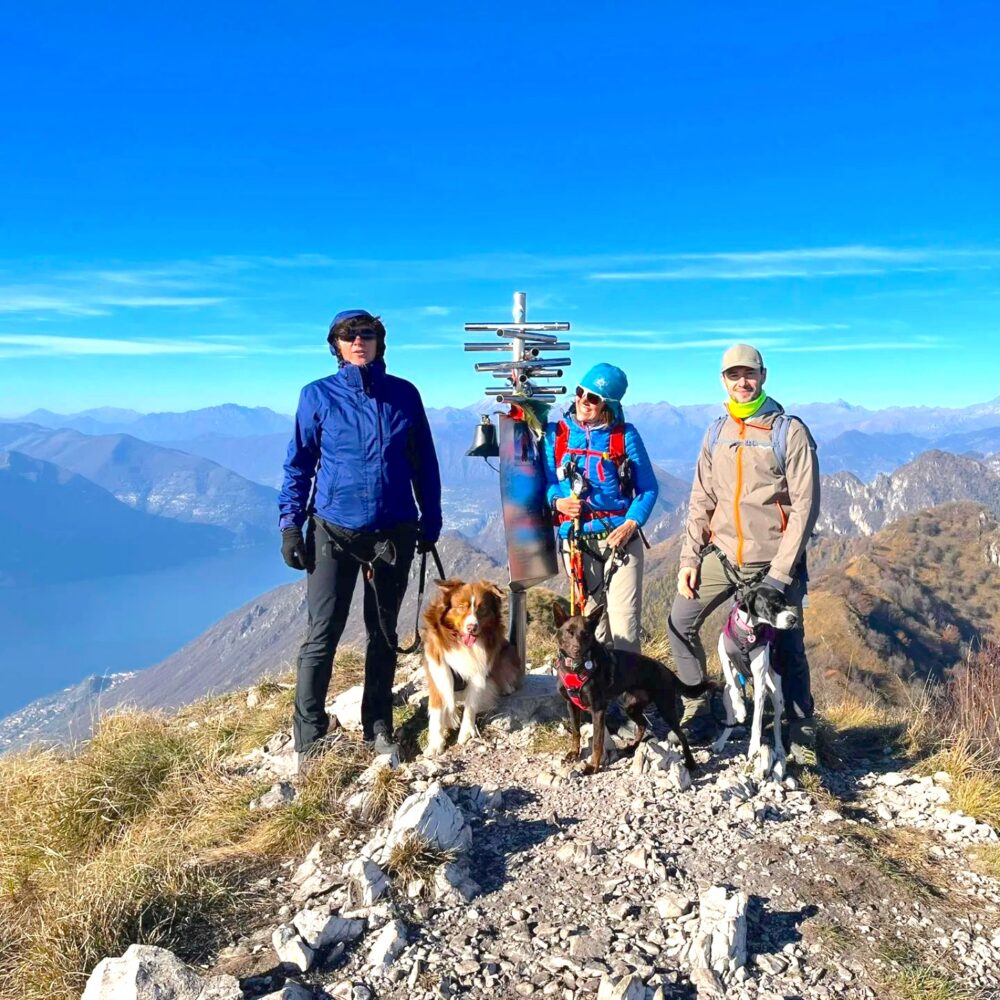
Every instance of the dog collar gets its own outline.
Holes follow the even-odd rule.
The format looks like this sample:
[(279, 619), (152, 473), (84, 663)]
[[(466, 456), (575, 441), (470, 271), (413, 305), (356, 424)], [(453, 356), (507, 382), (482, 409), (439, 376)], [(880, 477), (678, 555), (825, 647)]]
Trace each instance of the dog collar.
[(556, 661), (557, 668), (561, 671), (580, 673), (580, 672), (588, 674), (594, 670), (594, 662), (590, 659), (580, 662), (576, 662), (564, 656), (559, 656)]

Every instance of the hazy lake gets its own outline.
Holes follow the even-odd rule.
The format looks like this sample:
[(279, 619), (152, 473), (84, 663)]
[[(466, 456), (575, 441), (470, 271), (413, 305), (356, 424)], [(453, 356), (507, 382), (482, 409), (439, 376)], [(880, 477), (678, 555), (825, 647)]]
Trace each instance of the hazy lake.
[(301, 576), (284, 567), (277, 542), (271, 545), (237, 550), (158, 572), (0, 590), (0, 717), (7, 715), (40, 696), (65, 688), (89, 675), (141, 669), (157, 663), (243, 603), (268, 590)]

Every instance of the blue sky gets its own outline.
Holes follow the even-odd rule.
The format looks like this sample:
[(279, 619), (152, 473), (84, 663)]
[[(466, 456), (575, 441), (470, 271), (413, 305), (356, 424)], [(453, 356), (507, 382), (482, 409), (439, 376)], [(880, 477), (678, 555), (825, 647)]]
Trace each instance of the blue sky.
[(1000, 341), (1000, 163), (997, 7), (986, 4), (503, 4), (212, 4), (137, 11), (123, 5), (42, 3), (7, 9), (0, 85), (0, 356), (0, 414), (12, 417), (40, 405), (63, 413), (105, 404), (147, 410), (184, 409), (230, 401), (292, 411), (299, 386), (331, 370), (324, 340), (328, 319), (341, 308), (368, 307), (386, 319), (391, 369), (416, 381), (429, 405), (466, 404), (487, 384), (461, 349), (464, 321), (507, 319), (514, 289), (528, 292), (529, 318), (571, 321), (575, 371), (603, 359), (625, 367), (632, 384), (626, 401), (704, 402), (718, 397), (717, 359), (728, 342), (747, 339), (763, 349), (777, 398), (801, 401), (844, 399), (871, 406), (935, 401), (956, 406), (1000, 396), (991, 352)]

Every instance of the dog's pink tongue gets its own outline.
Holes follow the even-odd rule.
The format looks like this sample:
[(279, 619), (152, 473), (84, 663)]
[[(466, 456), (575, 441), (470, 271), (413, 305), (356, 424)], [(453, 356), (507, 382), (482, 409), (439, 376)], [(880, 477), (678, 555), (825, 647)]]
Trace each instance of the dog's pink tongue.
[(465, 633), (462, 638), (463, 643), (468, 647), (470, 647), (475, 644), (477, 636), (471, 633)]

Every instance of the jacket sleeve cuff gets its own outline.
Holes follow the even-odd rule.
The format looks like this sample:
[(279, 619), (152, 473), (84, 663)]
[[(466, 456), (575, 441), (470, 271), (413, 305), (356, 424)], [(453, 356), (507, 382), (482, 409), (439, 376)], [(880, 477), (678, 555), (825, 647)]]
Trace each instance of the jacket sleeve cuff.
[(690, 568), (698, 569), (700, 566), (700, 559), (695, 556), (682, 555), (679, 564), (679, 568), (683, 569)]
[(791, 581), (782, 579), (773, 573), (769, 573), (763, 580), (763, 584), (770, 587), (784, 595), (787, 587)]
[(296, 529), (301, 530), (305, 519), (303, 515), (290, 513), (281, 516), (279, 520), (279, 530), (283, 532), (289, 529)]

